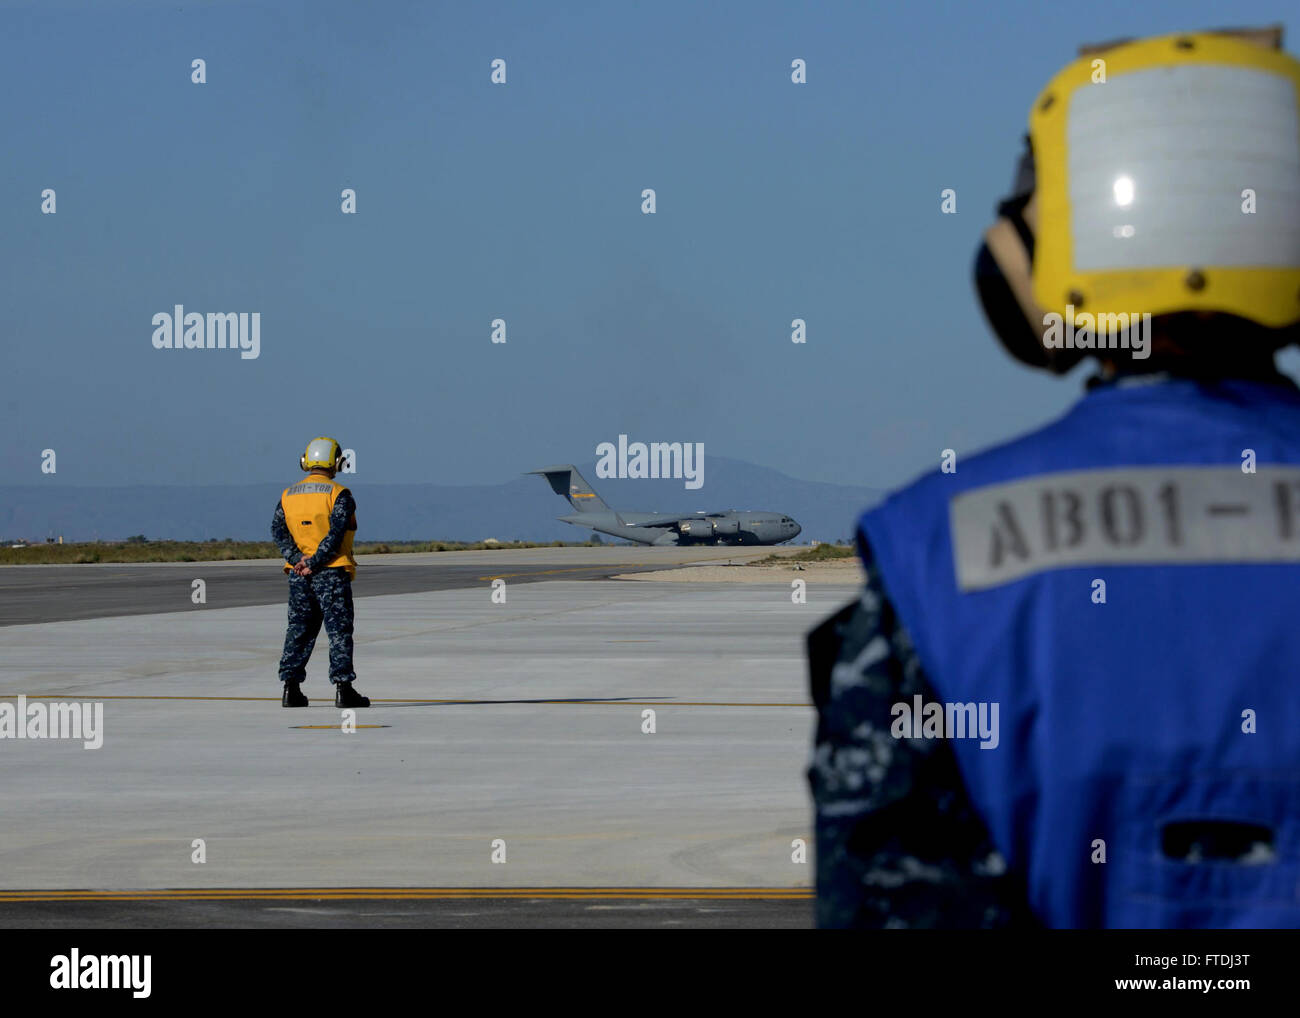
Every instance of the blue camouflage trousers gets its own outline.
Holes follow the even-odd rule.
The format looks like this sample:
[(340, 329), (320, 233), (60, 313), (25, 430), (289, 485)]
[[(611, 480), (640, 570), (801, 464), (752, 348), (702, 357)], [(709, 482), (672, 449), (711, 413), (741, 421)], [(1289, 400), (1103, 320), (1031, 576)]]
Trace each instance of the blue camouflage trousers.
[(351, 582), (344, 568), (327, 568), (306, 577), (290, 574), (287, 628), (279, 671), (280, 681), (300, 683), (305, 679), (306, 667), (323, 623), (329, 640), (330, 683), (351, 682), (356, 678), (353, 668), (353, 604)]

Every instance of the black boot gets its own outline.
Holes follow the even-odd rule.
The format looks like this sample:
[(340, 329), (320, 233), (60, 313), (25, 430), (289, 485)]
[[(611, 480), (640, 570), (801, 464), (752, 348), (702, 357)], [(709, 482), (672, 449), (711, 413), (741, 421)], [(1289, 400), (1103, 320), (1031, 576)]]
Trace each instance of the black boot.
[(305, 707), (309, 705), (309, 700), (301, 691), (298, 683), (286, 681), (283, 684), (282, 707)]
[(335, 708), (365, 708), (370, 706), (370, 699), (361, 695), (353, 689), (352, 681), (336, 683)]

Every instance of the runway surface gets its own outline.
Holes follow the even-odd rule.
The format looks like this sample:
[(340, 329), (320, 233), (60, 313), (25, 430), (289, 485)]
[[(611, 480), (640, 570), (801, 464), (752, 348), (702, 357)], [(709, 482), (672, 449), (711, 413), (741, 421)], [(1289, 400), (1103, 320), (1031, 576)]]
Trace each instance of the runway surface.
[(0, 929), (339, 929), (505, 929), (534, 928), (568, 929), (609, 928), (638, 929), (806, 929), (812, 927), (812, 898), (808, 892), (775, 892), (747, 889), (710, 891), (695, 889), (674, 892), (577, 888), (564, 890), (536, 889), (513, 893), (434, 890), (426, 894), (375, 888), (365, 897), (346, 897), (335, 892), (309, 893), (286, 891), (284, 897), (257, 896), (216, 898), (166, 896), (152, 899), (32, 900), (13, 902), (0, 895)]
[[(0, 567), (0, 626), (281, 603), (286, 599), (286, 580), (280, 559), (236, 561)], [(361, 555), (354, 598), (473, 587), (486, 584), (498, 575), (515, 584), (557, 579), (595, 579), (622, 573), (668, 568), (693, 561), (742, 561), (772, 553), (772, 548), (647, 548), (621, 546), (604, 548), (552, 548), (459, 552)], [(206, 604), (195, 606), (192, 597), (194, 579), (204, 579)]]
[[(357, 606), (357, 687), (375, 700), (348, 733), (329, 696), (324, 640), (308, 670), (309, 709), (280, 709), (275, 669), (283, 634), (283, 606), (185, 606), (182, 610), (0, 628), (0, 694), (103, 705), (103, 747), (85, 750), (83, 740), (3, 739), (6, 793), (0, 800), (0, 886), (16, 891), (241, 891), (242, 898), (29, 902), (0, 891), (0, 926), (591, 926), (796, 926), (810, 923), (812, 836), (805, 772), (812, 724), (802, 644), (806, 631), (857, 593), (852, 586), (809, 585), (807, 604), (792, 603), (788, 581), (763, 584), (579, 582), (555, 572), (542, 581), (507, 584), (507, 603), (492, 603), (490, 584), (363, 598)], [(524, 889), (524, 897), (267, 901), (257, 889)], [(702, 898), (536, 898), (540, 888), (673, 890)], [(604, 561), (514, 561), (532, 567), (627, 570), (609, 548)], [(710, 898), (722, 888), (802, 898)], [(475, 576), (510, 573), (498, 558)]]

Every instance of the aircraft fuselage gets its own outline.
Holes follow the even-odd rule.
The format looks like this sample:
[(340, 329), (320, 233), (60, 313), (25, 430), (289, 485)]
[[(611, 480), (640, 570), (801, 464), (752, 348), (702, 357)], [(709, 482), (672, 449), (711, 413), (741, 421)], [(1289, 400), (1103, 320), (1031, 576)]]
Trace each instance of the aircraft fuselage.
[(558, 520), (604, 534), (647, 545), (711, 544), (716, 545), (772, 545), (791, 540), (801, 532), (801, 526), (789, 516), (777, 513), (745, 510), (730, 510), (725, 512), (682, 514), (620, 512), (605, 504), (572, 464), (560, 464), (530, 472), (544, 477), (554, 492), (567, 500), (575, 512)]
[(791, 540), (800, 533), (801, 527), (792, 518), (779, 514), (756, 511), (733, 511), (719, 514), (699, 514), (683, 517), (658, 513), (607, 512), (581, 513), (560, 517), (561, 521), (588, 528), (600, 533), (647, 545), (774, 545)]

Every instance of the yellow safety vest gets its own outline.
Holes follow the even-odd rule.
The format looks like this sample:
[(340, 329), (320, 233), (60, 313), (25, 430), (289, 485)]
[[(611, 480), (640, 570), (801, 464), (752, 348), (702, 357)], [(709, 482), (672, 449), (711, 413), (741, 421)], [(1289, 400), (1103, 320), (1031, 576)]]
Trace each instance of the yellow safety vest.
[[(304, 558), (312, 556), (329, 531), (331, 511), (339, 495), (346, 487), (323, 475), (310, 475), (282, 492), (281, 502), (287, 526)], [(344, 567), (350, 579), (355, 577), (356, 561), (353, 552), (353, 539), (357, 526), (355, 514), (353, 514), (336, 557), (324, 568)], [(286, 562), (283, 569), (287, 574), (292, 569)]]

